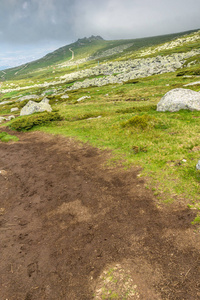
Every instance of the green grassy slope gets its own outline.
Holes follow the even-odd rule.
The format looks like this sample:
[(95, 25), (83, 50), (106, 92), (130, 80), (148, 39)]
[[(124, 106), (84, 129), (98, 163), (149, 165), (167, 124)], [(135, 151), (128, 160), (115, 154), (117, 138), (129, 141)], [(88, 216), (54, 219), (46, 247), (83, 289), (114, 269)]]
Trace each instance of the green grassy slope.
[[(33, 76), (35, 70), (38, 76), (38, 69), (46, 69), (40, 71), (48, 73), (48, 68), (53, 67), (58, 64), (65, 62), (69, 62), (72, 57), (72, 53), (69, 49), (73, 49), (75, 56), (75, 60), (81, 59), (85, 57), (94, 56), (112, 48), (130, 43), (132, 46), (127, 49), (123, 51), (123, 54), (134, 52), (145, 47), (154, 46), (163, 43), (168, 42), (174, 39), (190, 33), (194, 32), (195, 30), (190, 31), (178, 33), (159, 36), (138, 39), (120, 40), (114, 40), (108, 41), (101, 39), (96, 39), (98, 40), (88, 38), (80, 39), (74, 43), (65, 46), (60, 48), (53, 52), (48, 54), (42, 58), (32, 62), (22, 65), (18, 67), (12, 68), (5, 70), (6, 74), (2, 77), (4, 81), (5, 80), (18, 80), (28, 78), (32, 78), (35, 74)], [(119, 54), (112, 55), (108, 58), (106, 60), (120, 59), (122, 53), (117, 53)], [(103, 57), (100, 61), (104, 61)]]
[[(35, 87), (30, 89), (26, 86), (50, 81), (63, 74), (69, 74), (77, 70), (77, 65), (59, 67), (59, 64), (71, 58), (71, 52), (67, 52), (71, 46), (75, 53), (75, 60), (84, 58), (85, 56), (98, 55), (111, 48), (133, 42), (134, 44), (123, 52), (101, 58), (101, 64), (113, 61), (122, 61), (131, 59), (186, 52), (200, 49), (200, 33), (187, 32), (174, 35), (135, 40), (109, 41), (100, 40), (89, 42), (85, 39), (85, 44), (79, 43), (64, 47), (48, 55), (46, 60), (42, 59), (38, 64), (39, 68), (35, 68), (37, 62), (33, 62), (31, 70), (25, 69), (15, 77), (10, 72), (10, 77), (16, 80), (8, 80), (2, 83), (1, 89), (13, 89), (0, 95), (0, 101), (11, 101), (0, 106), (0, 115), (9, 115), (11, 108), (17, 107), (21, 109), (28, 101), (16, 102), (19, 97), (28, 94), (36, 94), (40, 96), (39, 101), (43, 98), (46, 93), (54, 110), (62, 116), (62, 121), (56, 121), (35, 127), (31, 130), (40, 130), (54, 134), (60, 134), (73, 137), (84, 142), (88, 142), (102, 149), (112, 149), (113, 157), (109, 162), (110, 166), (119, 161), (126, 166), (138, 165), (143, 168), (138, 176), (147, 176), (146, 189), (151, 188), (159, 201), (181, 203), (195, 209), (200, 209), (200, 172), (196, 170), (195, 166), (200, 156), (199, 130), (200, 126), (200, 112), (196, 111), (192, 112), (187, 110), (174, 113), (164, 113), (156, 111), (156, 105), (164, 94), (174, 88), (187, 88), (200, 92), (200, 54), (187, 58), (182, 69), (172, 72), (154, 75), (127, 82), (98, 87), (92, 86), (76, 90), (66, 90), (73, 83), (67, 82), (48, 87)], [(97, 65), (97, 59), (80, 63), (79, 70), (86, 69)], [(16, 120), (20, 121), (19, 112), (15, 112)], [(17, 90), (16, 86), (25, 87), (27, 90)], [(81, 96), (88, 96), (83, 101), (77, 101)], [(184, 85), (197, 82), (198, 83), (188, 87)], [(62, 98), (67, 92), (68, 98)], [(47, 65), (48, 61), (53, 65)], [(8, 125), (16, 121), (12, 120)], [(174, 42), (173, 47), (170, 41)], [(184, 37), (177, 40), (175, 38)]]

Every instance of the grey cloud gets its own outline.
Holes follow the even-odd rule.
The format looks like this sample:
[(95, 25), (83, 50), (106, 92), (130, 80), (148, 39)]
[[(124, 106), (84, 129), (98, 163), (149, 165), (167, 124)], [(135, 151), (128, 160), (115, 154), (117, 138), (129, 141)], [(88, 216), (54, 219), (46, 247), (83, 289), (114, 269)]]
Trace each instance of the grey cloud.
[(22, 48), (29, 52), (34, 51), (37, 47), (49, 49), (49, 45), (62, 46), (70, 43), (79, 38), (92, 35), (100, 35), (106, 39), (115, 39), (136, 38), (171, 33), (200, 28), (200, 20), (199, 16), (200, 10), (200, 0), (102, 0), (0, 0), (0, 51), (12, 49)]
[(108, 39), (125, 38), (132, 38), (181, 31), (200, 27), (200, 20), (199, 16), (200, 8), (200, 0), (170, 0), (166, 1), (162, 0), (95, 0), (15, 0), (0, 0), (0, 32), (3, 32), (0, 36), (1, 41), (13, 43), (33, 43), (44, 40), (55, 40), (66, 41), (93, 34), (99, 34)]

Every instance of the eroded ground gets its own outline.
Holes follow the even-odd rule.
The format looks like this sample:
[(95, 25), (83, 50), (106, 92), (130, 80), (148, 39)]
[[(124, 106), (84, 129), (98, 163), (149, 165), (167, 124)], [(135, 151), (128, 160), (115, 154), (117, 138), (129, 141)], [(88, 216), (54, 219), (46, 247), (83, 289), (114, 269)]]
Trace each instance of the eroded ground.
[(34, 133), (19, 134), (20, 142), (0, 143), (0, 251), (1, 255), (0, 266), (0, 300), (7, 300), (66, 300), (113, 299), (188, 299), (200, 299), (200, 234), (190, 224), (194, 217), (194, 212), (185, 208), (177, 207), (158, 208), (151, 192), (145, 188), (145, 182), (137, 176), (141, 170), (135, 168), (125, 171), (119, 168), (106, 168), (105, 163), (110, 154), (76, 142), (72, 139), (56, 137), (37, 132)]

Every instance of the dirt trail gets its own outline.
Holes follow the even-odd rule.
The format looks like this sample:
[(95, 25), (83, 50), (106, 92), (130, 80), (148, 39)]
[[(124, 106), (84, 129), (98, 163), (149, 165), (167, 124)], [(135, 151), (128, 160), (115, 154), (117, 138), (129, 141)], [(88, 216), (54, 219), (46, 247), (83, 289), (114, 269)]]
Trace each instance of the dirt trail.
[(118, 299), (188, 299), (200, 299), (200, 236), (189, 223), (195, 218), (193, 212), (183, 208), (158, 209), (152, 193), (144, 187), (145, 182), (138, 177), (139, 169), (127, 170), (106, 168), (103, 166), (109, 153), (76, 142), (72, 139), (56, 137), (37, 132), (25, 134), (19, 134), (20, 142), (0, 143), (0, 251), (1, 255), (0, 266), (0, 300), (77, 300), (104, 299)]

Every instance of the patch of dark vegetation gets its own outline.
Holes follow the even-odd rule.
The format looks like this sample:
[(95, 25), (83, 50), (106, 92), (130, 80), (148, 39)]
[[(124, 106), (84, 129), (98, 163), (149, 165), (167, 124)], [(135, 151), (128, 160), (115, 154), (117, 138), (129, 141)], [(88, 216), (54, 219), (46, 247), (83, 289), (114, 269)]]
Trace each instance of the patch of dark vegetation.
[(156, 120), (156, 118), (152, 116), (146, 115), (135, 115), (130, 119), (127, 121), (126, 121), (121, 124), (122, 127), (133, 127), (141, 129), (146, 129), (148, 127), (152, 127), (154, 124)]
[[(101, 115), (100, 114), (101, 113), (96, 112), (98, 113), (92, 112), (94, 113), (89, 113), (81, 114), (71, 118), (66, 119), (66, 120), (71, 122), (76, 121), (83, 120), (91, 118), (96, 118)], [(102, 117), (102, 112), (101, 114)]]
[(139, 80), (133, 79), (123, 82), (123, 84), (134, 84), (139, 83)]
[(164, 123), (165, 122), (160, 121), (154, 125), (155, 130), (156, 129), (165, 130), (169, 128), (169, 125)]
[(12, 130), (23, 131), (27, 131), (34, 127), (34, 126), (41, 125), (45, 124), (45, 125), (53, 121), (61, 121), (62, 119), (62, 117), (57, 113), (59, 112), (42, 112), (40, 113), (36, 113), (32, 115), (24, 116), (18, 118), (13, 121), (9, 126)]
[(131, 150), (136, 154), (137, 154), (141, 152), (146, 153), (147, 151), (147, 147), (145, 146), (138, 146), (134, 145), (134, 147), (133, 145)]
[(133, 107), (132, 107), (121, 109), (116, 110), (116, 113), (126, 114), (127, 113), (144, 112), (153, 111), (151, 110), (155, 111), (157, 109), (157, 105), (145, 105), (147, 106)]
[(191, 67), (193, 68), (183, 70), (178, 72), (176, 76), (178, 77), (181, 76), (196, 75), (200, 75), (200, 66), (198, 65), (199, 66)]
[(142, 98), (138, 97), (139, 98), (128, 98), (124, 100), (128, 102), (131, 101), (135, 101), (133, 102), (140, 101), (147, 101), (150, 99), (146, 98)]

